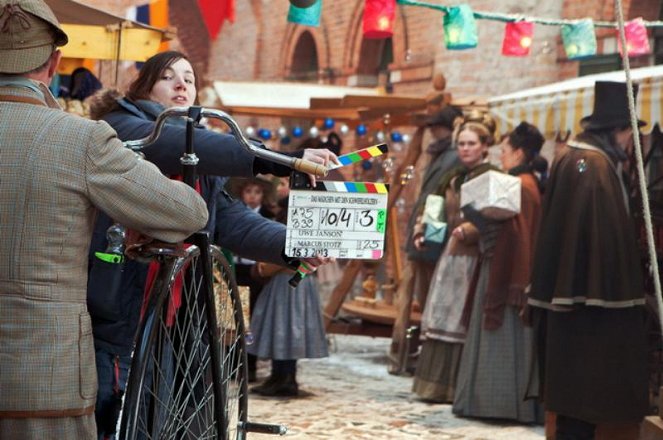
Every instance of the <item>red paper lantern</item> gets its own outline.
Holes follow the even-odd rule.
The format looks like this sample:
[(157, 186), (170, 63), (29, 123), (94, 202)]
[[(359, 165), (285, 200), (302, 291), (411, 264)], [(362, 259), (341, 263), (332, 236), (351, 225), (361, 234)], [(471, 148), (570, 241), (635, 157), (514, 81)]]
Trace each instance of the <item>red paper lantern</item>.
[(516, 22), (508, 22), (505, 27), (505, 33), (502, 48), (502, 54), (508, 56), (525, 56), (529, 55), (532, 42), (534, 24), (530, 22), (522, 21)]
[[(642, 18), (637, 18), (625, 23), (624, 27), (628, 56), (637, 56), (651, 53), (651, 52), (647, 30)], [(621, 38), (617, 37), (620, 54), (622, 53)]]
[(366, 0), (363, 17), (363, 36), (366, 38), (371, 38), (375, 39), (388, 38), (393, 35), (393, 27), (395, 19), (396, 0)]

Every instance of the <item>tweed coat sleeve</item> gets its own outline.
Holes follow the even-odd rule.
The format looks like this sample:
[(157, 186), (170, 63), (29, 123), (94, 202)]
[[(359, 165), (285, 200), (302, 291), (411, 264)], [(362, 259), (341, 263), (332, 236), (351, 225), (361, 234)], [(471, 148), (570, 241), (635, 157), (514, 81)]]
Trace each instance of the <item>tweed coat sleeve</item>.
[(206, 205), (201, 197), (184, 183), (170, 180), (163, 175), (156, 166), (140, 158), (140, 156), (124, 148), (112, 129), (105, 122), (98, 122), (86, 143), (85, 175), (88, 195), (93, 204), (105, 212), (111, 214), (115, 221), (153, 237), (168, 242), (180, 241), (193, 232), (204, 227), (208, 216)]

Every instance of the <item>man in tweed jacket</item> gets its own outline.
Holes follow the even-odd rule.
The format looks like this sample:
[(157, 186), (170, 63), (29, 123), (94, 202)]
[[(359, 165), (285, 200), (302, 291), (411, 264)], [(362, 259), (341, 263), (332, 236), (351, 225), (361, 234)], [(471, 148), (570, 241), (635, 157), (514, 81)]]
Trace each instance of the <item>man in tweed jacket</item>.
[(157, 168), (123, 147), (107, 123), (90, 121), (64, 113), (46, 87), (56, 70), (60, 57), (57, 47), (68, 42), (52, 12), (42, 0), (0, 0), (0, 436), (2, 440), (25, 439), (93, 439), (97, 437), (93, 414), (97, 388), (92, 331), (86, 304), (87, 256), (96, 209), (101, 209), (122, 224), (163, 241), (176, 242), (205, 226), (208, 214), (204, 201), (190, 187), (162, 176)]

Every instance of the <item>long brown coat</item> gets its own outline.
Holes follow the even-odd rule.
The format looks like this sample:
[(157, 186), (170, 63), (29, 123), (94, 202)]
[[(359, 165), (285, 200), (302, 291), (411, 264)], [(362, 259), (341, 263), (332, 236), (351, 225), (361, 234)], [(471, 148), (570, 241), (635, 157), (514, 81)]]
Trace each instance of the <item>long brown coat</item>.
[(28, 87), (0, 87), (0, 418), (68, 417), (89, 414), (93, 411), (97, 386), (91, 323), (86, 307), (87, 256), (96, 209), (101, 209), (123, 224), (163, 241), (177, 241), (206, 225), (207, 213), (204, 201), (186, 185), (166, 179), (157, 168), (123, 147), (112, 129), (106, 123), (89, 121), (63, 112), (48, 93), (44, 96)]

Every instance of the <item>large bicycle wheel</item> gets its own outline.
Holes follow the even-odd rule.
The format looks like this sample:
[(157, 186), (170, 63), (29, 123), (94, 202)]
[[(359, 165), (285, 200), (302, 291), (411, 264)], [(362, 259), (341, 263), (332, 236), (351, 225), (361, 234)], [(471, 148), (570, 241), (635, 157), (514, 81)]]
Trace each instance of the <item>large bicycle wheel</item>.
[[(242, 313), (235, 283), (225, 258), (216, 248), (207, 247), (203, 239), (200, 247), (189, 247), (186, 257), (177, 260), (170, 268), (163, 266), (152, 291), (160, 293), (153, 296), (139, 333), (127, 387), (121, 425), (122, 438), (127, 440), (144, 439), (212, 439), (234, 440), (243, 437), (243, 433), (238, 427), (238, 423), (246, 421), (247, 404), (246, 355), (244, 350)], [(226, 327), (231, 327), (235, 330), (229, 333)]]

